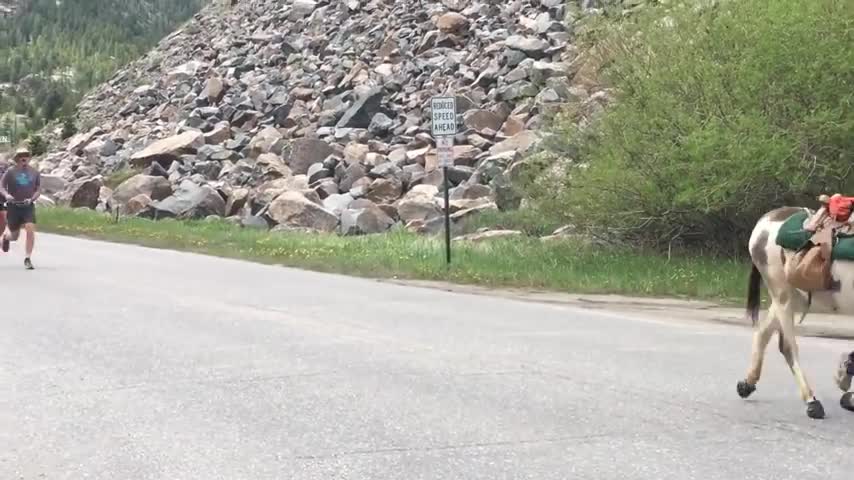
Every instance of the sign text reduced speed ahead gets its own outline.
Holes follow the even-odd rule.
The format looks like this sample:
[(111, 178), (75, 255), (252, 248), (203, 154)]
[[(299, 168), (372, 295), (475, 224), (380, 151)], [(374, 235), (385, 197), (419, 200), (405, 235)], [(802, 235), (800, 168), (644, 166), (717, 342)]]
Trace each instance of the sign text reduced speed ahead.
[(457, 133), (456, 110), (456, 101), (455, 97), (433, 97), (431, 101), (432, 129), (432, 133), (434, 137), (441, 136), (455, 135)]

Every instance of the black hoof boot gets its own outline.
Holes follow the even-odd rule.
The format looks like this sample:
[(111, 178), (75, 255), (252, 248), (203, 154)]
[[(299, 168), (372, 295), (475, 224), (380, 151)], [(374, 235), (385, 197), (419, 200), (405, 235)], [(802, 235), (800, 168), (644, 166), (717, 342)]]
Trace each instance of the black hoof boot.
[(825, 412), (820, 400), (814, 399), (807, 403), (807, 414), (809, 418), (814, 419), (823, 419), (825, 416)]
[(744, 381), (739, 381), (737, 385), (737, 389), (738, 395), (742, 398), (746, 398), (750, 396), (756, 390), (756, 386), (752, 384), (749, 384)]
[(854, 411), (854, 392), (846, 392), (841, 396), (840, 401), (840, 406), (844, 409), (851, 411)]

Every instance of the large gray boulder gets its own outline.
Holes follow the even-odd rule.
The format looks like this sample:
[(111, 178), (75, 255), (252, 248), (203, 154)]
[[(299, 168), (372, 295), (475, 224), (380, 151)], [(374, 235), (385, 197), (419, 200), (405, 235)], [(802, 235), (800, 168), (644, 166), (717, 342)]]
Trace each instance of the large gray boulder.
[(291, 170), (296, 174), (306, 174), (310, 166), (316, 163), (322, 162), (336, 151), (325, 141), (316, 139), (300, 139), (293, 142), (289, 158), (287, 162)]
[(338, 224), (338, 219), (335, 214), (307, 198), (303, 193), (294, 191), (286, 191), (274, 199), (267, 209), (266, 216), (276, 224), (294, 227), (304, 227), (323, 232), (333, 232)]
[(130, 159), (131, 163), (136, 166), (147, 166), (153, 162), (157, 162), (166, 167), (186, 154), (195, 154), (201, 147), (205, 145), (205, 139), (203, 133), (196, 131), (188, 131), (178, 135), (172, 136), (152, 143), (142, 150), (132, 155)]
[(59, 202), (72, 208), (85, 208), (94, 209), (98, 206), (101, 195), (101, 190), (103, 183), (100, 177), (86, 178), (77, 180), (69, 184), (63, 192), (58, 196)]
[(394, 220), (382, 209), (372, 202), (365, 199), (360, 199), (352, 202), (347, 209), (342, 212), (340, 226), (340, 233), (344, 235), (362, 235), (382, 233), (387, 230), (394, 224)]
[(410, 190), (397, 204), (397, 210), (401, 220), (406, 223), (414, 221), (427, 221), (442, 215), (442, 211), (436, 201), (439, 190), (436, 186), (430, 185), (417, 185)]
[(172, 195), (160, 201), (152, 201), (151, 206), (159, 219), (163, 217), (187, 219), (202, 219), (212, 215), (225, 216), (225, 201), (215, 189), (208, 185), (199, 185), (190, 180), (183, 180)]
[(137, 174), (121, 183), (114, 191), (112, 197), (114, 203), (121, 204), (126, 204), (130, 199), (139, 195), (143, 194), (155, 201), (163, 200), (173, 194), (173, 190), (172, 185), (166, 177), (142, 174)]
[(61, 177), (55, 175), (43, 174), (41, 177), (41, 190), (43, 194), (54, 195), (63, 191), (67, 188), (68, 181)]
[(374, 88), (367, 90), (363, 90), (358, 98), (350, 108), (344, 114), (337, 124), (337, 128), (369, 128), (375, 115), (380, 112), (381, 103), (383, 98), (383, 91), (379, 88)]

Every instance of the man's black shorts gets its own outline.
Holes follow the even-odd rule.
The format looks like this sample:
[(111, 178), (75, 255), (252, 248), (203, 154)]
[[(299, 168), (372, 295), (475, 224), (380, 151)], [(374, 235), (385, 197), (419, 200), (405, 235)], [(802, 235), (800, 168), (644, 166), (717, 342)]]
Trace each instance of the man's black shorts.
[(36, 224), (35, 206), (34, 204), (24, 205), (20, 205), (12, 203), (7, 203), (7, 222), (8, 228), (12, 231), (19, 230), (24, 224), (31, 223)]

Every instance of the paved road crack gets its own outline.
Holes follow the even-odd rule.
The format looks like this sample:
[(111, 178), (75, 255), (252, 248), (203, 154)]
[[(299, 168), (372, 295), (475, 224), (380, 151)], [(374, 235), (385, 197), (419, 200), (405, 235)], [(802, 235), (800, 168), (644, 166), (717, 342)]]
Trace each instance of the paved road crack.
[(416, 452), (425, 453), (443, 451), (449, 451), (486, 448), (522, 446), (574, 442), (580, 442), (604, 438), (618, 437), (625, 432), (609, 432), (596, 434), (578, 435), (572, 435), (534, 439), (487, 442), (477, 442), (421, 447), (390, 447), (370, 449), (356, 449), (330, 453), (311, 455), (298, 455), (291, 458), (299, 460), (322, 460), (356, 456), (396, 453), (407, 453)]

